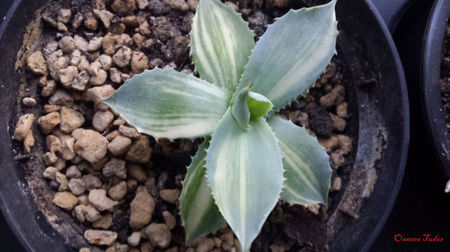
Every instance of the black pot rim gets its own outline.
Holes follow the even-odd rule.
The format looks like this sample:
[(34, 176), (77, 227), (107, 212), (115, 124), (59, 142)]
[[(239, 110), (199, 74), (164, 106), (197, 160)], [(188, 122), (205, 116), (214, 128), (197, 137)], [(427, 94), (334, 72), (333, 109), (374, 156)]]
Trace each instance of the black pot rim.
[(398, 70), (398, 77), (400, 81), (400, 87), (402, 95), (402, 109), (404, 113), (404, 121), (403, 128), (405, 135), (403, 139), (401, 151), (399, 156), (401, 158), (399, 167), (391, 195), (384, 212), (375, 227), (373, 232), (361, 250), (362, 251), (368, 251), (374, 243), (385, 224), (392, 211), (403, 181), (407, 161), (410, 138), (410, 115), (409, 113), (410, 109), (408, 91), (406, 83), (406, 79), (402, 63), (397, 48), (390, 32), (389, 28), (384, 21), (383, 16), (378, 11), (372, 0), (364, 0), (372, 11), (374, 17), (378, 22), (383, 34), (385, 37), (394, 58), (395, 64)]
[(440, 71), (442, 47), (448, 18), (450, 15), (450, 2), (445, 0), (435, 1), (429, 17), (423, 42), (422, 55), (422, 64), (421, 68), (422, 72), (421, 98), (423, 107), (427, 132), (431, 139), (432, 144), (445, 176), (450, 179), (450, 142), (444, 112), (442, 108), (440, 85)]

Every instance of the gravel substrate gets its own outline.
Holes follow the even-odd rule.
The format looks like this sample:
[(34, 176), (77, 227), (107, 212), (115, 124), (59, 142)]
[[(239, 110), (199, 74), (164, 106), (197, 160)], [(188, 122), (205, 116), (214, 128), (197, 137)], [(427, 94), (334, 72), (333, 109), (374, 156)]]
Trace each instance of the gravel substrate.
[[(152, 137), (141, 134), (107, 106), (99, 102), (113, 93), (124, 81), (146, 69), (170, 67), (191, 74), (193, 70), (189, 56), (189, 31), (198, 0), (82, 0), (74, 1), (58, 11), (45, 13), (42, 17), (42, 28), (45, 39), (28, 56), (26, 62), (28, 73), (40, 84), (40, 103), (33, 97), (23, 97), (21, 101), (24, 107), (40, 107), (43, 115), (28, 113), (19, 116), (13, 139), (23, 142), (24, 152), (32, 152), (35, 141), (32, 128), (36, 126), (45, 137), (46, 152), (41, 156), (46, 168), (42, 175), (53, 192), (53, 203), (63, 211), (68, 212), (84, 231), (84, 237), (92, 248), (76, 248), (83, 252), (100, 250), (113, 251), (239, 251), (239, 244), (230, 229), (225, 226), (217, 232), (188, 246), (184, 244), (184, 233), (178, 213), (178, 200), (187, 166), (201, 139), (193, 141), (183, 139), (172, 142), (166, 139), (156, 140)], [(330, 155), (333, 171), (330, 200), (333, 205), (333, 192), (339, 192), (344, 184), (338, 173), (349, 162), (348, 157), (352, 150), (352, 140), (347, 130), (351, 116), (339, 60), (335, 58), (307, 95), (279, 112), (283, 116), (308, 129), (311, 134), (317, 136)], [(304, 238), (311, 234), (298, 235), (303, 229), (282, 228), (293, 214), (300, 211), (307, 212), (321, 228), (327, 215), (324, 206), (315, 205), (305, 208), (298, 206), (290, 207), (281, 202), (273, 212), (253, 248), (254, 251), (296, 251), (307, 246), (311, 250), (322, 250), (326, 245), (326, 232), (319, 228), (315, 231), (325, 238), (312, 241)], [(275, 0), (265, 1), (256, 0), (225, 3), (241, 13), (257, 36), (261, 35), (275, 16), (283, 15), (290, 0)], [(264, 12), (273, 8), (272, 15)]]

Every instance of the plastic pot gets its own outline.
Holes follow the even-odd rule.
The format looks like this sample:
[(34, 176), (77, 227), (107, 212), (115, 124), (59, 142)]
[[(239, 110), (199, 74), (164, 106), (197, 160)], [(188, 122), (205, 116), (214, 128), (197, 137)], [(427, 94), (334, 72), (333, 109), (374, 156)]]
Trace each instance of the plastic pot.
[[(360, 217), (353, 218), (338, 208), (330, 210), (328, 224), (336, 230), (328, 230), (334, 235), (329, 244), (331, 251), (363, 251), (368, 250), (383, 226), (391, 210), (401, 184), (406, 161), (409, 138), (409, 118), (408, 97), (402, 67), (392, 39), (386, 26), (370, 1), (349, 0), (338, 1), (337, 14), (342, 32), (338, 40), (338, 49), (349, 69), (353, 85), (350, 91), (357, 106), (354, 112), (357, 135), (354, 162), (350, 179), (340, 202), (355, 202), (354, 213)], [(0, 66), (2, 77), (0, 81), (0, 106), (2, 113), (0, 117), (0, 140), (3, 144), (0, 150), (0, 165), (2, 172), (0, 179), (0, 195), (2, 211), (8, 223), (24, 248), (29, 251), (73, 251), (72, 247), (85, 243), (81, 232), (61, 219), (50, 223), (35, 203), (26, 180), (23, 167), (29, 162), (35, 162), (28, 157), (27, 162), (17, 160), (20, 146), (11, 139), (17, 117), (17, 99), (19, 92), (20, 75), (15, 68), (16, 55), (22, 44), (26, 26), (32, 19), (34, 11), (44, 4), (46, 0), (26, 1), (16, 0), (0, 30), (0, 53), (3, 57)]]
[(450, 2), (443, 0), (437, 0), (434, 4), (428, 20), (424, 36), (422, 53), (421, 78), (420, 93), (425, 117), (426, 127), (436, 154), (437, 159), (440, 160), (440, 164), (446, 178), (450, 180), (450, 141), (444, 113), (442, 106), (440, 86), (440, 70), (443, 41), (445, 35), (448, 18), (450, 17)]

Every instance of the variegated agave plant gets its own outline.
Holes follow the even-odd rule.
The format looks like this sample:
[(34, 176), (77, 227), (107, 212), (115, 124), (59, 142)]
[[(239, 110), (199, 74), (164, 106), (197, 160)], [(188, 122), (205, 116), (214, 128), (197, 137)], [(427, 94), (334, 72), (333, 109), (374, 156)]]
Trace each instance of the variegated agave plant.
[(180, 202), (180, 213), (188, 241), (217, 230), (227, 222), (239, 239), (242, 251), (248, 251), (267, 217), (279, 199), (292, 204), (308, 205), (317, 203), (326, 204), (331, 174), (327, 153), (307, 131), (274, 113), (286, 106), (301, 94), (307, 91), (325, 69), (335, 52), (337, 25), (334, 10), (336, 0), (321, 6), (290, 11), (272, 24), (255, 45), (253, 33), (239, 15), (229, 7), (216, 0), (200, 0), (191, 31), (191, 55), (200, 78), (170, 69), (152, 69), (133, 77), (104, 102), (140, 131), (156, 138), (190, 138), (205, 137), (187, 170)]

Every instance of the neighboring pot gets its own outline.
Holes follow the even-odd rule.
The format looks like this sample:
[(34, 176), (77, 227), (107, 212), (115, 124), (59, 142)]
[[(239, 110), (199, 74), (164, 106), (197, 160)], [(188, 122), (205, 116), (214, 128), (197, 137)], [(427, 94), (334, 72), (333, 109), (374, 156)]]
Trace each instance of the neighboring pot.
[(442, 49), (448, 18), (450, 17), (450, 2), (445, 0), (436, 0), (429, 17), (423, 41), (421, 73), (422, 72), (420, 90), (425, 120), (427, 129), (437, 157), (440, 161), (441, 167), (447, 179), (450, 179), (450, 139), (444, 113), (442, 106), (440, 86), (440, 77)]
[[(337, 228), (328, 230), (329, 234), (335, 236), (329, 245), (331, 251), (352, 251), (369, 249), (385, 222), (396, 198), (403, 176), (409, 139), (409, 115), (407, 93), (401, 64), (392, 40), (387, 29), (371, 2), (357, 0), (339, 1), (337, 8), (338, 18), (342, 31), (338, 44), (346, 65), (350, 68), (354, 85), (351, 89), (358, 107), (354, 114), (358, 123), (358, 133), (352, 174), (338, 207), (329, 211), (328, 226)], [(54, 251), (72, 251), (70, 244), (75, 244), (84, 238), (77, 232), (59, 232), (54, 228), (67, 230), (71, 226), (66, 223), (50, 223), (35, 204), (20, 163), (14, 160), (16, 144), (10, 139), (16, 122), (17, 98), (19, 94), (20, 75), (15, 69), (16, 54), (22, 46), (23, 36), (35, 10), (44, 4), (46, 0), (28, 1), (16, 0), (0, 31), (0, 52), (4, 59), (0, 63), (2, 75), (0, 82), (0, 108), (3, 113), (1, 117), (0, 140), (4, 144), (0, 151), (0, 165), (2, 172), (0, 179), (0, 197), (2, 201), (2, 211), (6, 219), (25, 249), (32, 251), (47, 251), (50, 247)]]

